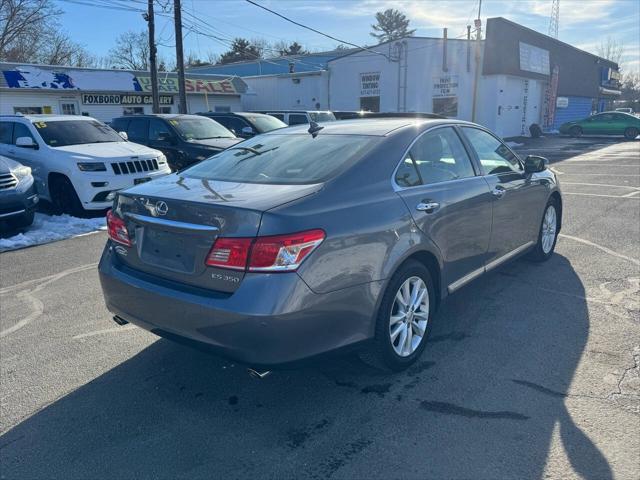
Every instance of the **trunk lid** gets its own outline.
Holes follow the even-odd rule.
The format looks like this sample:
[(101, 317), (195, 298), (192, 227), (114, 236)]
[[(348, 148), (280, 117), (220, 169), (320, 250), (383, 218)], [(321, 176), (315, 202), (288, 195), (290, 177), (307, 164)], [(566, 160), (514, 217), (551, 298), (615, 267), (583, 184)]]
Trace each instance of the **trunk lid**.
[(313, 193), (322, 185), (273, 185), (224, 182), (184, 177), (178, 174), (173, 174), (119, 193), (115, 211), (124, 220), (133, 244), (131, 248), (116, 248), (120, 261), (133, 269), (175, 281), (213, 290), (232, 292), (239, 287), (245, 272), (211, 267), (205, 264), (206, 257), (218, 236), (235, 237), (253, 237), (257, 235), (262, 215), (264, 211)]

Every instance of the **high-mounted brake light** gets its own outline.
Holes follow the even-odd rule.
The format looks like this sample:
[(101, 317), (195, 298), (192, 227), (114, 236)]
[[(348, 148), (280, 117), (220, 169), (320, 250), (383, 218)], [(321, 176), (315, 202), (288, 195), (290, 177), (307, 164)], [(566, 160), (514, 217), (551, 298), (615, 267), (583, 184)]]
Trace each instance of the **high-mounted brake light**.
[(132, 245), (124, 220), (120, 218), (113, 214), (112, 210), (108, 210), (107, 214), (106, 214), (108, 230), (108, 234), (111, 240), (129, 247), (133, 246)]
[(221, 237), (216, 240), (206, 260), (206, 264), (210, 266), (255, 272), (266, 272), (293, 271), (297, 269), (305, 258), (324, 240), (325, 234), (323, 230), (316, 229), (292, 234), (251, 238), (227, 238)]

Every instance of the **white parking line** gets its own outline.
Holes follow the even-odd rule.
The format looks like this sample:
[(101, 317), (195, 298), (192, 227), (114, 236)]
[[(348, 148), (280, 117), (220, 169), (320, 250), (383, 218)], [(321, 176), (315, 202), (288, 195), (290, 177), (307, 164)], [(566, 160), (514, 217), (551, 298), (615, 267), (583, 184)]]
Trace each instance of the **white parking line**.
[[(584, 196), (601, 197), (606, 198), (629, 199), (640, 199), (640, 197), (636, 197), (623, 195), (616, 196), (616, 195), (594, 194), (589, 193), (569, 192), (562, 191), (562, 195), (571, 195)], [(633, 192), (634, 194), (638, 192)]]
[(610, 255), (629, 261), (635, 265), (640, 266), (640, 260), (624, 255), (601, 245), (595, 243), (588, 240), (573, 236), (560, 233), (559, 236), (560, 237), (568, 239), (591, 246), (600, 250)]
[(619, 177), (640, 177), (640, 174), (621, 174), (599, 173), (572, 173), (562, 172), (552, 169), (555, 173), (572, 176), (596, 176)]
[[(601, 184), (574, 182), (562, 182), (562, 185), (575, 185), (596, 186), (608, 187), (619, 188), (624, 188), (633, 189), (639, 191), (640, 191), (640, 187), (621, 185)], [(631, 192), (634, 194), (637, 192)]]
[(122, 326), (94, 331), (76, 335), (71, 338), (76, 339), (80, 339), (100, 335), (119, 332), (123, 331), (127, 331), (135, 328), (135, 325), (130, 324), (128, 325)]

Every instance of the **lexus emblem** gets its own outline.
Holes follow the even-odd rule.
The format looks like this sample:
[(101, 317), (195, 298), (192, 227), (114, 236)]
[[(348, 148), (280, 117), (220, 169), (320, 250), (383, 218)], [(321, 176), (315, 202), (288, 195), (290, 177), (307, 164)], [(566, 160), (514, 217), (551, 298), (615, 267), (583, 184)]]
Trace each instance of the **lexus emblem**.
[(157, 201), (155, 205), (155, 216), (163, 216), (167, 214), (168, 210), (168, 205), (163, 201)]
[(166, 215), (168, 211), (168, 206), (165, 201), (160, 200), (154, 203), (144, 198), (140, 198), (140, 201), (144, 207), (148, 210), (151, 215), (155, 217), (162, 216)]

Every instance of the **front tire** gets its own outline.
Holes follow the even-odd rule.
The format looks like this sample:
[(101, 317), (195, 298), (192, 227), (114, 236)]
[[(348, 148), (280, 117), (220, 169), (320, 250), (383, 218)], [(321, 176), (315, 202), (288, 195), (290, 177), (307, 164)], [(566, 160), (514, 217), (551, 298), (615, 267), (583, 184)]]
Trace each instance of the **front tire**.
[(73, 186), (67, 177), (57, 176), (51, 179), (50, 186), (50, 190), (53, 203), (57, 210), (62, 213), (67, 213), (73, 216), (80, 217), (86, 213)]
[(555, 198), (551, 198), (545, 208), (539, 232), (537, 244), (528, 256), (532, 261), (541, 262), (548, 260), (553, 254), (557, 240), (559, 225), (559, 214), (560, 212), (558, 203)]
[(570, 128), (569, 132), (570, 136), (575, 138), (579, 138), (582, 136), (583, 132), (582, 128), (578, 126), (574, 126)]
[(626, 129), (624, 133), (624, 137), (628, 140), (634, 140), (640, 133), (638, 129), (634, 127), (630, 127)]
[(435, 290), (429, 270), (422, 264), (416, 261), (409, 260), (392, 277), (383, 296), (377, 315), (375, 336), (373, 344), (362, 356), (363, 360), (377, 367), (394, 371), (401, 371), (414, 363), (424, 351), (431, 328), (436, 302)]

